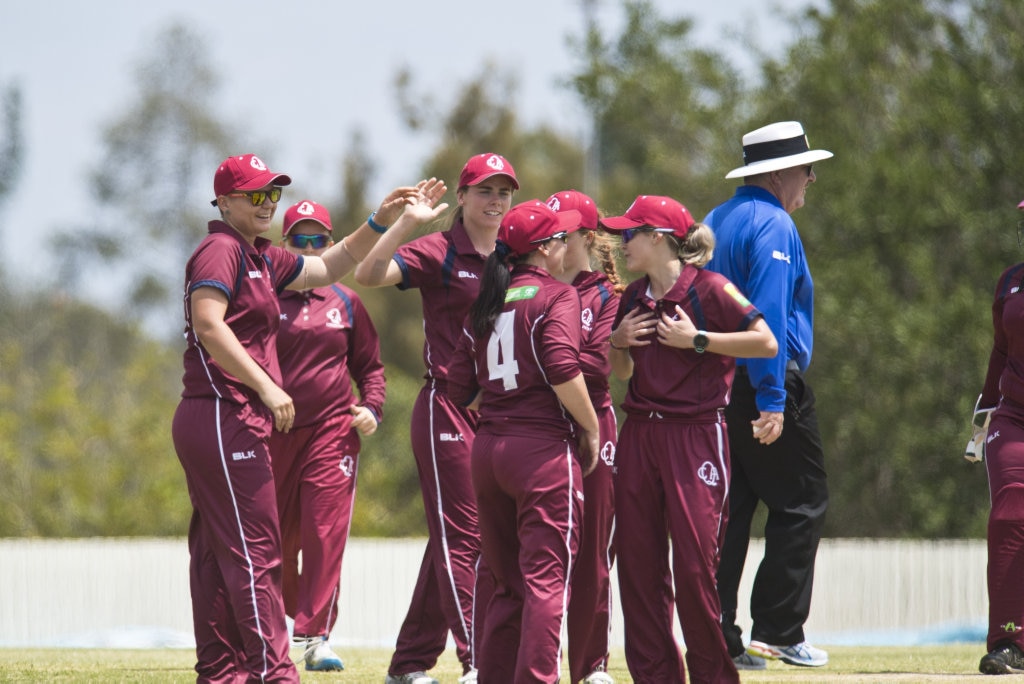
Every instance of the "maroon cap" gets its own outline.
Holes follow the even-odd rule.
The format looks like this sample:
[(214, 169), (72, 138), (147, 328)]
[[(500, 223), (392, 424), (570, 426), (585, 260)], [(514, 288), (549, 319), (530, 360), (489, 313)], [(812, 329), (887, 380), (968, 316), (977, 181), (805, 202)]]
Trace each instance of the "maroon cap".
[[(216, 197), (229, 194), (234, 191), (246, 191), (257, 190), (271, 184), (286, 186), (292, 183), (290, 176), (283, 174), (272, 172), (260, 158), (253, 154), (229, 157), (222, 162), (215, 174), (214, 181), (214, 189)], [(216, 199), (211, 203), (216, 206)]]
[(295, 224), (304, 220), (311, 220), (320, 224), (330, 232), (332, 229), (329, 212), (324, 206), (309, 200), (304, 200), (289, 208), (285, 213), (282, 232), (282, 236), (287, 236), (290, 231)]
[(464, 166), (459, 179), (458, 188), (476, 185), (495, 175), (504, 175), (510, 178), (516, 190), (520, 187), (512, 165), (500, 155), (491, 153), (485, 153), (471, 157)]
[(601, 224), (611, 232), (620, 232), (624, 230), (646, 226), (654, 228), (667, 228), (672, 230), (672, 235), (684, 239), (695, 222), (687, 208), (672, 198), (661, 196), (642, 195), (637, 197), (627, 210), (624, 215), (602, 219)]
[(588, 195), (576, 190), (566, 190), (551, 195), (547, 201), (547, 206), (557, 212), (572, 210), (578, 211), (581, 215), (580, 228), (594, 230), (598, 229), (598, 211), (595, 203)]
[(512, 207), (502, 219), (496, 239), (507, 245), (513, 255), (519, 256), (527, 254), (537, 248), (539, 243), (559, 233), (569, 233), (578, 230), (581, 218), (579, 212), (574, 210), (556, 212), (539, 200), (530, 200)]

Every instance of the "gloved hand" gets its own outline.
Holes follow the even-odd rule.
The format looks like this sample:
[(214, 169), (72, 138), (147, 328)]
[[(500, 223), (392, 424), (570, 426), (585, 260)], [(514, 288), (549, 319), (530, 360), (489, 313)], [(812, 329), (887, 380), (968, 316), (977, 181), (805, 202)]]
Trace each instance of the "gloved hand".
[(964, 458), (970, 462), (979, 462), (984, 460), (987, 434), (992, 412), (995, 408), (983, 409), (979, 409), (981, 395), (978, 396), (972, 417), (972, 436), (965, 449)]

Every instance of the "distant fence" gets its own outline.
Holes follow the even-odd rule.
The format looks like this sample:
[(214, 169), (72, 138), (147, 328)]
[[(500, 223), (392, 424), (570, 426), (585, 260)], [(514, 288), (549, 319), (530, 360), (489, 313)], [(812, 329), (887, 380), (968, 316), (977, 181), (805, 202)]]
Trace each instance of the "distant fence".
[[(187, 647), (193, 644), (188, 579), (188, 549), (184, 539), (8, 540), (0, 540), (0, 646)], [(811, 617), (806, 626), (808, 638), (818, 643), (896, 643), (983, 639), (987, 612), (985, 541), (981, 540), (905, 541), (879, 540), (824, 540), (819, 551)], [(343, 566), (340, 618), (331, 637), (334, 643), (352, 646), (391, 647), (406, 611), (425, 543), (422, 539), (351, 539)], [(740, 623), (749, 633), (749, 615), (744, 603), (764, 544), (755, 538), (751, 544), (740, 595)], [(621, 612), (616, 601), (612, 644), (623, 644)]]

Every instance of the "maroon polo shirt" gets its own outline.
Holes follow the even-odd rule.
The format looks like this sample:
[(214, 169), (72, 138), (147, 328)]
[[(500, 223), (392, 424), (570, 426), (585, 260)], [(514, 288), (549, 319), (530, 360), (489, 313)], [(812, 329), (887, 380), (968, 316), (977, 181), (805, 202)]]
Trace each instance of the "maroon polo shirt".
[[(385, 377), (376, 330), (363, 304), (356, 293), (346, 286), (337, 285), (305, 291), (285, 291), (280, 296), (280, 328), (278, 334), (278, 351), (285, 390), (292, 397), (295, 407), (295, 427), (310, 426), (341, 414), (349, 415), (349, 408), (357, 403), (370, 409), (380, 421), (385, 397)], [(360, 401), (356, 401), (352, 386), (353, 379), (358, 384)]]
[(456, 404), (466, 404), (480, 389), (482, 396), (478, 433), (544, 436), (563, 439), (574, 434), (574, 423), (550, 387), (568, 381), (580, 374), (579, 355), (580, 334), (580, 299), (575, 287), (556, 280), (542, 269), (527, 265), (518, 265), (513, 271), (504, 309), (496, 321), (494, 332), (485, 340), (473, 340), (468, 321), (449, 370), (449, 395)]
[[(657, 333), (652, 331), (645, 339), (650, 345), (629, 347), (634, 366), (622, 408), (628, 413), (648, 414), (655, 411), (664, 417), (703, 418), (727, 405), (735, 370), (735, 358), (714, 353), (713, 348), (701, 355), (692, 349), (681, 349), (659, 344)], [(636, 307), (655, 313), (659, 318), (664, 311), (674, 318), (677, 304), (685, 311), (698, 329), (717, 332), (734, 332), (746, 330), (761, 313), (725, 278), (714, 272), (686, 265), (675, 283), (662, 299), (655, 301), (649, 295), (650, 279), (645, 276), (631, 283), (623, 293), (613, 325), (616, 329), (626, 313)]]
[(473, 245), (462, 222), (458, 221), (448, 231), (433, 233), (420, 237), (400, 247), (393, 258), (402, 271), (402, 281), (396, 286), (400, 289), (418, 288), (421, 294), (424, 329), (424, 362), (427, 370), (424, 377), (444, 382), (447, 376), (448, 363), (462, 330), (462, 323), (479, 291), (480, 279), (486, 259)]
[(203, 347), (193, 329), (191, 302), (191, 294), (200, 287), (214, 287), (224, 292), (228, 299), (225, 321), (248, 353), (273, 381), (280, 384), (281, 378), (276, 346), (276, 334), (279, 322), (278, 294), (302, 272), (303, 258), (275, 245), (265, 238), (257, 238), (251, 246), (228, 224), (218, 220), (209, 222), (209, 233), (195, 250), (186, 265), (184, 299), (186, 349), (184, 355), (183, 397), (219, 397), (239, 404), (259, 403), (258, 394), (239, 380), (222, 369)]

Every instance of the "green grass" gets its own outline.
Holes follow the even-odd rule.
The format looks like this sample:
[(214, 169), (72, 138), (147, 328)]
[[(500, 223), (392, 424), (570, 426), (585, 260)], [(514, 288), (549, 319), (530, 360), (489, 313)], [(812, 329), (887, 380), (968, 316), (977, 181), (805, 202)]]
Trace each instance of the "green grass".
[[(956, 644), (951, 645), (920, 647), (827, 647), (831, 661), (825, 668), (816, 669), (792, 667), (773, 661), (765, 672), (741, 672), (743, 684), (766, 682), (955, 682), (978, 677), (977, 664), (984, 651), (984, 644)], [(0, 649), (0, 682), (97, 682), (166, 683), (195, 681), (193, 651), (177, 649), (129, 650), (94, 649)], [(343, 673), (307, 673), (299, 668), (303, 682), (335, 682), (347, 684), (381, 684), (391, 655), (389, 649), (354, 649), (336, 648), (347, 665)], [(462, 671), (450, 649), (431, 673), (443, 684), (455, 682)], [(631, 682), (621, 651), (613, 653), (610, 674), (621, 684)], [(562, 681), (568, 682), (568, 675), (564, 672)], [(297, 658), (302, 654), (293, 650), (293, 656)]]

